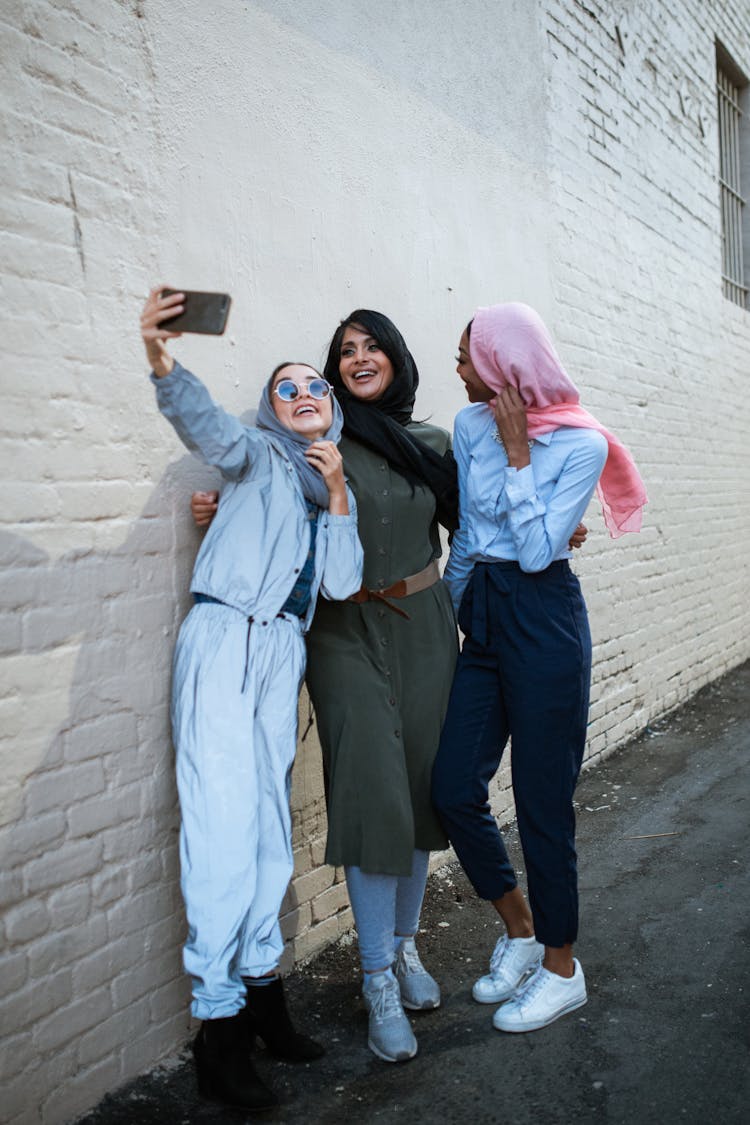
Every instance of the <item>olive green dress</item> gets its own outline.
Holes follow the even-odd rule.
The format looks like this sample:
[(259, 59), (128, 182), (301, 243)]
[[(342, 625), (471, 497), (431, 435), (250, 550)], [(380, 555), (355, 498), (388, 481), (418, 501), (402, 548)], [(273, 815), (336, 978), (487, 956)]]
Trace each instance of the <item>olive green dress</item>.
[[(444, 849), (448, 843), (430, 802), (430, 780), (457, 656), (457, 633), (448, 590), (442, 582), (394, 602), (410, 615), (407, 621), (376, 600), (361, 604), (320, 600), (308, 638), (307, 684), (314, 705), (325, 766), (329, 825), (326, 862), (335, 865), (357, 865), (370, 874), (410, 875), (413, 849)], [(345, 437), (340, 445), (347, 477), (357, 499), (359, 535), (364, 549), (364, 585), (380, 590), (423, 569), (441, 554), (433, 493), (421, 484), (413, 487), (378, 454)], [(440, 454), (449, 449), (450, 437), (445, 431), (423, 423), (411, 423), (408, 429)]]

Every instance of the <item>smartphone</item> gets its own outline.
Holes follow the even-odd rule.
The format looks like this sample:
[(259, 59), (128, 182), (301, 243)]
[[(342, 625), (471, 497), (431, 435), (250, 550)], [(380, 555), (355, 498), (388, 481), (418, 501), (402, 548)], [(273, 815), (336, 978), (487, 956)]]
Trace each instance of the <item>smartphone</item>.
[(170, 331), (201, 334), (222, 335), (225, 329), (231, 303), (229, 294), (221, 293), (168, 289), (164, 289), (160, 295), (164, 297), (180, 292), (184, 293), (183, 312), (161, 322), (160, 327)]

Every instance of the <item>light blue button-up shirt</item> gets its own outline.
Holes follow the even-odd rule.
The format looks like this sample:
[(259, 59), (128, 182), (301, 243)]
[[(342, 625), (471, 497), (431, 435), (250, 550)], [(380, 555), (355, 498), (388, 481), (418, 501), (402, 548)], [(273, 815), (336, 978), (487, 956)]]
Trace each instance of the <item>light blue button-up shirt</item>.
[[(280, 612), (305, 564), (311, 539), (307, 509), (297, 473), (281, 446), (268, 432), (246, 425), (214, 403), (205, 385), (177, 362), (171, 373), (159, 379), (152, 375), (159, 408), (173, 426), (186, 447), (206, 463), (217, 467), (227, 483), (222, 489), (219, 507), (197, 554), (190, 591), (211, 596), (262, 622), (270, 620)], [(363, 554), (357, 533), (356, 507), (353, 495), (348, 488), (349, 515), (331, 515), (327, 510), (319, 509), (310, 603), (302, 623), (305, 632), (310, 626), (319, 589), (328, 598), (342, 601), (361, 587)]]
[(495, 440), (496, 426), (492, 410), (484, 403), (471, 404), (457, 415), (454, 432), (454, 451), (458, 468), (460, 503), (460, 526), (454, 536), (444, 577), (457, 611), (475, 563), (502, 560), (517, 561), (524, 572), (542, 571), (555, 560), (570, 558), (569, 540), (586, 509), (609, 453), (606, 438), (594, 429), (564, 427), (536, 437), (530, 450), (531, 464), (519, 470), (510, 467), (503, 446)]

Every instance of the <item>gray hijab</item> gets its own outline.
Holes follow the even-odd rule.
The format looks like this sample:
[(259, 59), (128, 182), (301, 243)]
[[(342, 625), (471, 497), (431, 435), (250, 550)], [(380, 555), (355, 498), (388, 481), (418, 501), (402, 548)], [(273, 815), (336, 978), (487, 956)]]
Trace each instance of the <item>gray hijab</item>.
[[(322, 476), (305, 458), (304, 451), (310, 444), (310, 439), (285, 427), (276, 416), (271, 403), (271, 391), (270, 384), (273, 378), (263, 388), (255, 425), (273, 435), (275, 445), (280, 447), (295, 467), (305, 497), (322, 508), (327, 509), (329, 504), (329, 493)], [(330, 395), (333, 409), (332, 425), (322, 439), (338, 443), (341, 435), (343, 424), (343, 414), (340, 406), (333, 393)]]

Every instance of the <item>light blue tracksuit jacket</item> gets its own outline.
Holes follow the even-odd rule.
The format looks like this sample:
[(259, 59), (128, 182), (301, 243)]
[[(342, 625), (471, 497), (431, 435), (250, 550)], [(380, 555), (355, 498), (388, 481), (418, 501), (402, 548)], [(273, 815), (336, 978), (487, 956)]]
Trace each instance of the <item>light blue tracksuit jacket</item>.
[(304, 635), (313, 617), (317, 593), (340, 601), (361, 587), (362, 549), (358, 539), (354, 498), (349, 492), (349, 516), (318, 512), (311, 602), (304, 619), (280, 613), (311, 549), (309, 517), (296, 471), (272, 435), (244, 424), (215, 404), (201, 381), (177, 363), (169, 376), (154, 380), (159, 408), (188, 448), (207, 464), (217, 466), (225, 480), (219, 507), (198, 554), (190, 589), (223, 602), (195, 604), (180, 630), (173, 667), (172, 722), (182, 820), (180, 847), (183, 891), (189, 928), (183, 961), (193, 980), (193, 1014), (201, 1019), (231, 1016), (243, 1006), (245, 990), (240, 977), (262, 975), (275, 967), (284, 946), (277, 917), (293, 868), (289, 790), (297, 736), (297, 702), (305, 665)]

